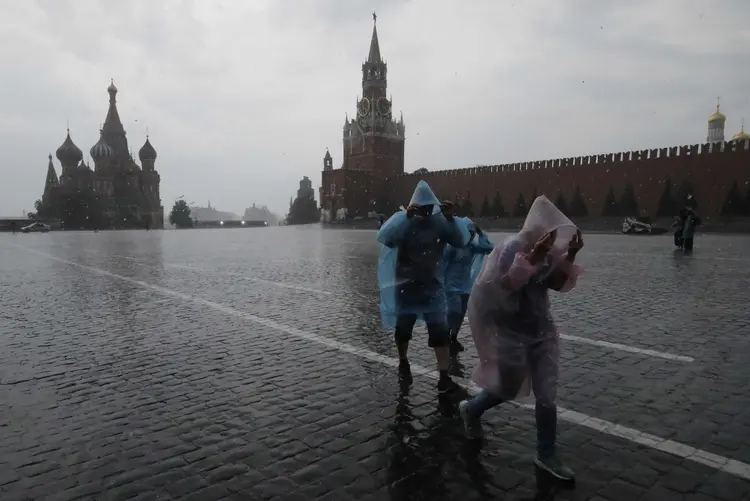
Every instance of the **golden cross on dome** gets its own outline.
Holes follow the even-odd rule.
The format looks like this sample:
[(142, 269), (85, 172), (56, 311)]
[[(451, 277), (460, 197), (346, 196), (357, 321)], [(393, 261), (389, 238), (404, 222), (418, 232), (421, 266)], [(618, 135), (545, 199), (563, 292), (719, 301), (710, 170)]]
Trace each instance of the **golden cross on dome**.
[(377, 16), (375, 11), (373, 11), (373, 21), (376, 22)]

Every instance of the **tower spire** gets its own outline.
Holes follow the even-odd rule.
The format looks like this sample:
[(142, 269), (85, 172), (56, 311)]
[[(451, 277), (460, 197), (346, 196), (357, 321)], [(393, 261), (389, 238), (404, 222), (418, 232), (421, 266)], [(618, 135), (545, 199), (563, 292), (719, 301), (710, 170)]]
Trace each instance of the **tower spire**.
[(52, 189), (59, 185), (59, 179), (55, 170), (52, 158), (51, 152), (48, 156), (48, 166), (45, 184), (43, 200), (48, 197)]
[(129, 153), (129, 149), (124, 128), (120, 118), (116, 103), (116, 97), (118, 90), (114, 84), (112, 79), (110, 84), (107, 89), (109, 96), (109, 108), (104, 122), (101, 129), (101, 136), (112, 149), (115, 156), (127, 157)]
[(373, 64), (383, 63), (382, 62), (379, 45), (376, 23), (377, 16), (375, 12), (373, 12), (373, 30), (372, 34), (370, 47), (367, 62)]

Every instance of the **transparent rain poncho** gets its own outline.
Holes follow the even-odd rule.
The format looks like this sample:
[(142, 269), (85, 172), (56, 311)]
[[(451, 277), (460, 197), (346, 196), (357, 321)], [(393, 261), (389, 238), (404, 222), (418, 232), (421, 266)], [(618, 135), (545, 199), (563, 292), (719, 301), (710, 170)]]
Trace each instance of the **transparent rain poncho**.
[(447, 309), (443, 277), (443, 254), (446, 244), (461, 248), (468, 243), (470, 235), (467, 226), (457, 222), (457, 217), (450, 223), (441, 212), (441, 204), (426, 182), (420, 180), (410, 201), (410, 205), (432, 206), (432, 213), (428, 215), (416, 215), (408, 219), (405, 209), (398, 211), (385, 222), (376, 235), (376, 239), (381, 245), (378, 266), (378, 279), (380, 291), (381, 320), (384, 327), (394, 328), (399, 315), (416, 314), (418, 324), (423, 323), (425, 315), (445, 315)]
[[(473, 374), (473, 379), (479, 386), (508, 399), (528, 397), (532, 389), (539, 402), (551, 404), (555, 402), (558, 373), (559, 343), (558, 333), (551, 315), (548, 293), (551, 275), (565, 274), (559, 284), (559, 292), (567, 292), (573, 288), (582, 269), (564, 259), (570, 241), (577, 231), (577, 227), (544, 196), (540, 196), (533, 203), (521, 231), (493, 250), (487, 258), (477, 278), (470, 298), (468, 311), (471, 330), (480, 361)], [(534, 267), (526, 257), (543, 234), (557, 229), (556, 240), (545, 261)], [(503, 384), (503, 377), (508, 381), (523, 382), (519, 384)]]
[[(448, 245), (445, 250), (443, 263), (444, 267), (445, 287), (448, 300), (448, 307), (449, 311), (461, 312), (461, 295), (470, 294), (483, 258), (494, 248), (485, 234), (480, 235), (476, 234), (476, 226), (470, 218), (460, 218), (458, 222), (465, 225), (470, 234), (470, 241), (465, 247), (458, 248)], [(472, 273), (477, 266), (477, 274)]]

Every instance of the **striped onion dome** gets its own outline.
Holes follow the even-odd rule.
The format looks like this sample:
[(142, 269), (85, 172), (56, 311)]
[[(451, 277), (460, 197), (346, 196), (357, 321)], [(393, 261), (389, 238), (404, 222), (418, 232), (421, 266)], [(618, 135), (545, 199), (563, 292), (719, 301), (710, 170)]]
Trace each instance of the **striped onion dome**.
[(103, 138), (100, 138), (98, 142), (90, 149), (90, 154), (93, 159), (97, 160), (110, 157), (113, 155), (113, 151), (111, 147), (104, 142)]

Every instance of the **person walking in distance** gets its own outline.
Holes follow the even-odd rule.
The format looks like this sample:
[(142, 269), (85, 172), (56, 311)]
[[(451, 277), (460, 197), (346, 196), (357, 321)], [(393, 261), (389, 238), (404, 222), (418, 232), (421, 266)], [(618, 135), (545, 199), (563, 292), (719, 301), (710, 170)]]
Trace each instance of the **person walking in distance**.
[(384, 223), (375, 237), (381, 246), (378, 268), (378, 279), (380, 291), (382, 324), (385, 328), (394, 329), (394, 336), (399, 358), (399, 372), (402, 378), (410, 383), (412, 377), (407, 354), (413, 329), (417, 322), (425, 322), (428, 333), (428, 345), (434, 349), (439, 370), (438, 393), (444, 393), (455, 388), (455, 383), (449, 378), (450, 358), (449, 346), (450, 336), (446, 321), (446, 297), (443, 279), (443, 255), (446, 243), (460, 249), (469, 242), (469, 232), (465, 225), (459, 224), (453, 214), (453, 205), (449, 202), (440, 202), (425, 181), (419, 181), (407, 208), (396, 213)]
[(686, 210), (686, 216), (684, 220), (684, 224), (682, 236), (682, 246), (685, 252), (690, 253), (693, 249), (695, 229), (701, 224), (700, 218), (694, 210), (688, 207)]
[(684, 243), (683, 238), (684, 229), (685, 225), (685, 221), (687, 217), (687, 208), (683, 208), (680, 212), (678, 216), (675, 217), (671, 227), (674, 228), (674, 246), (679, 249), (682, 248)]
[(506, 401), (529, 396), (532, 390), (536, 400), (535, 411), (537, 434), (536, 465), (560, 479), (572, 480), (575, 473), (560, 460), (556, 450), (557, 420), (556, 398), (559, 368), (559, 336), (550, 312), (548, 289), (566, 293), (573, 288), (582, 269), (574, 263), (577, 255), (583, 247), (583, 238), (576, 226), (545, 197), (541, 196), (534, 201), (521, 231), (491, 252), (478, 276), (470, 297), (468, 311), (473, 338), (480, 358), (472, 378), (483, 389), (474, 399), (460, 402), (459, 410), (467, 435), (475, 439), (482, 436), (481, 416), (485, 411)]
[(457, 338), (464, 320), (473, 283), (472, 276), (472, 266), (477, 255), (489, 254), (492, 250), (493, 246), (480, 228), (469, 218), (461, 218), (461, 222), (466, 225), (470, 234), (469, 244), (461, 248), (456, 248), (450, 245), (446, 246), (444, 258), (445, 276), (445, 285), (447, 300), (447, 321), (451, 336), (450, 349), (452, 354), (464, 351), (464, 347)]

